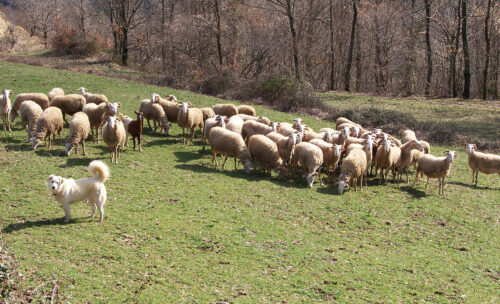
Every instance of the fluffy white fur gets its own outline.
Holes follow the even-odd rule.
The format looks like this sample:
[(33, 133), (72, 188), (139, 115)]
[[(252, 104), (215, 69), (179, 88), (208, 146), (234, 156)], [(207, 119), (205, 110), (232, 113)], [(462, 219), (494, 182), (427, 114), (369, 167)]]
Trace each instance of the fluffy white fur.
[(89, 165), (87, 169), (91, 176), (91, 177), (76, 180), (72, 179), (66, 179), (60, 176), (51, 175), (48, 177), (49, 187), (54, 197), (63, 207), (65, 214), (65, 222), (69, 222), (71, 219), (71, 214), (70, 205), (77, 202), (84, 201), (88, 202), (92, 207), (90, 217), (93, 218), (96, 208), (98, 208), (100, 213), (99, 222), (103, 222), (104, 208), (107, 198), (106, 188), (104, 183), (108, 178), (110, 174), (108, 166), (100, 160), (94, 160)]

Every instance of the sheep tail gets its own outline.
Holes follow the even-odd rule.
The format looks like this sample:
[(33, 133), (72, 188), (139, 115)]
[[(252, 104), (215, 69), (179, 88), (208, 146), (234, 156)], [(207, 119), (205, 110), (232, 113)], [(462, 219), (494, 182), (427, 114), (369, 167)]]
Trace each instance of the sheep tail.
[(88, 167), (88, 171), (93, 177), (97, 178), (102, 182), (106, 181), (109, 177), (110, 176), (110, 172), (108, 167), (104, 162), (97, 160), (95, 160), (90, 163)]

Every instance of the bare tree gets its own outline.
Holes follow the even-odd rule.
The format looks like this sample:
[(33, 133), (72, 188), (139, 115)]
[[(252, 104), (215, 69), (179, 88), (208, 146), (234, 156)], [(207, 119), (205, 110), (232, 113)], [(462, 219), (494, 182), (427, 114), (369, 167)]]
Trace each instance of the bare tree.
[(335, 47), (334, 28), (335, 30), (334, 23), (334, 5), (333, 0), (329, 0), (329, 23), (330, 45), (330, 50), (329, 48), (330, 56), (330, 90), (335, 90)]
[(463, 99), (469, 99), (470, 97), (471, 70), (470, 69), (470, 58), (468, 42), (467, 31), (467, 20), (468, 16), (467, 11), (467, 0), (461, 0), (462, 4), (461, 12), (462, 24), (462, 41), (463, 45), (464, 65), (464, 78)]
[(358, 11), (357, 6), (357, 0), (353, 0), (352, 3), (353, 15), (352, 19), (351, 32), (349, 48), (349, 52), (348, 54), (345, 75), (345, 89), (346, 91), (350, 91), (350, 76), (352, 64), (354, 44), (356, 35), (356, 28)]
[(46, 48), (47, 46), (49, 33), (55, 30), (56, 24), (56, 16), (58, 11), (59, 5), (57, 0), (46, 0), (42, 1), (38, 0), (17, 0), (16, 3), (24, 15), (24, 19), (28, 24), (29, 31), (31, 36), (38, 32), (42, 35)]
[(431, 8), (431, 4), (430, 0), (424, 0), (425, 6), (425, 12), (426, 16), (425, 21), (426, 19), (425, 26), (426, 49), (427, 59), (427, 78), (425, 86), (425, 95), (429, 96), (430, 92), (430, 88), (432, 79), (433, 66), (432, 61), (432, 54), (430, 34), (430, 28), (431, 14), (430, 12)]
[(485, 42), (486, 46), (485, 62), (483, 72), (482, 94), (482, 97), (485, 101), (487, 98), (487, 88), (488, 76), (488, 72), (490, 57), (490, 46), (489, 27), (489, 23), (491, 8), (491, 0), (488, 0), (487, 5), (487, 10), (485, 18), (484, 27)]

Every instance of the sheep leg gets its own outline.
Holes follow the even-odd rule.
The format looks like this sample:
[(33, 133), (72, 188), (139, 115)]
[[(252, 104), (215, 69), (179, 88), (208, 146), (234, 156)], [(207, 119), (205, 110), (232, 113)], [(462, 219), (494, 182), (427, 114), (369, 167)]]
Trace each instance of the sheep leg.
[(118, 147), (115, 147), (114, 155), (115, 161), (116, 166), (118, 163)]
[(475, 172), (475, 184), (477, 187), (478, 181), (478, 174), (479, 170), (476, 169)]
[(215, 168), (217, 168), (218, 164), (217, 165), (216, 152), (214, 151), (212, 151), (212, 163), (213, 165), (215, 161)]
[(427, 189), (429, 181), (429, 177), (427, 177), (427, 181), (425, 187), (425, 189)]
[(195, 128), (192, 128), (191, 131), (191, 140), (194, 140), (195, 130)]
[(228, 158), (228, 157), (229, 156), (225, 155), (224, 160), (222, 164), (222, 168), (224, 171), (225, 164)]
[(81, 144), (82, 144), (83, 156), (86, 156), (85, 145), (85, 139), (82, 139)]
[(152, 128), (150, 124), (150, 120), (148, 119), (146, 119), (148, 125), (151, 130)]
[(133, 148), (135, 151), (136, 147), (136, 139), (134, 135), (133, 140)]
[(128, 138), (129, 138), (129, 134), (130, 133), (126, 132), (125, 145), (123, 146), (129, 147)]
[[(384, 174), (383, 176), (383, 168), (380, 168), (380, 174), (379, 185), (382, 184), (383, 178)], [(377, 169), (375, 174), (376, 175), (378, 170)]]
[(358, 183), (357, 178), (353, 178), (353, 183), (352, 183), (354, 186), (354, 191), (357, 192), (357, 181)]
[(139, 150), (141, 153), (143, 150), (142, 151), (141, 139), (141, 135), (139, 132), (138, 136), (138, 140)]
[(97, 127), (96, 130), (96, 138), (95, 138), (97, 143), (99, 143), (99, 127)]
[(67, 127), (69, 127), (69, 123), (67, 121), (65, 115), (66, 115), (63, 111), (62, 115), (63, 113), (63, 119), (66, 124)]

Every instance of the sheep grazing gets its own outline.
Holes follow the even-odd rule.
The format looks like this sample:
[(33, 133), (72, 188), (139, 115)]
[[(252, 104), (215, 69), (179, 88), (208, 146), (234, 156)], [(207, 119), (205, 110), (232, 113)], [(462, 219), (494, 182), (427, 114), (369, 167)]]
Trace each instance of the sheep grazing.
[(242, 130), (244, 122), (242, 118), (236, 115), (235, 115), (231, 117), (230, 117), (226, 126), (226, 129), (235, 132), (239, 134), (242, 134)]
[[(152, 116), (152, 107), (153, 101), (148, 99), (145, 99), (141, 101), (139, 108), (139, 112), (142, 112), (144, 115), (144, 119), (146, 119), (148, 125), (151, 130), (153, 129), (150, 124), (150, 120)], [(157, 94), (152, 94), (155, 95)]]
[(228, 121), (227, 117), (218, 115), (216, 115), (216, 116), (209, 118), (204, 122), (203, 141), (203, 146), (202, 151), (204, 151), (206, 146), (206, 143), (209, 137), (211, 129), (216, 126), (220, 127), (225, 128)]
[(272, 127), (266, 125), (262, 123), (252, 120), (247, 120), (249, 121), (244, 122), (242, 129), (242, 133), (241, 133), (246, 142), (254, 135), (257, 134), (267, 135), (269, 133), (273, 131)]
[[(181, 106), (181, 110), (179, 112), (177, 120), (177, 124), (182, 128), (183, 132), (183, 142), (188, 145), (190, 136), (192, 141), (194, 138), (195, 128), (199, 126), (203, 138), (203, 130), (204, 126), (203, 115), (202, 111), (198, 108), (193, 108), (184, 101)], [(185, 133), (185, 128), (191, 130), (191, 135)]]
[(238, 114), (244, 114), (252, 116), (256, 116), (256, 111), (254, 107), (247, 105), (239, 105), (238, 107), (237, 105), (237, 110)]
[(399, 160), (396, 166), (398, 168), (399, 176), (399, 181), (401, 181), (403, 171), (406, 171), (407, 183), (409, 182), (408, 169), (414, 162), (416, 155), (411, 151), (416, 150), (421, 152), (425, 151), (422, 145), (417, 139), (413, 139), (401, 145), (400, 149), (401, 153)]
[(22, 103), (23, 102), (27, 100), (31, 100), (40, 105), (43, 111), (44, 110), (49, 107), (49, 100), (47, 96), (43, 93), (22, 93), (17, 95), (12, 106), (11, 115), (10, 113), (11, 122), (14, 122), (16, 117), (18, 116), (18, 112), (20, 107)]
[(341, 145), (331, 144), (321, 139), (314, 139), (308, 142), (317, 146), (322, 150), (323, 154), (323, 161), (326, 170), (327, 176), (330, 176), (330, 166), (332, 166), (332, 173), (336, 168), (338, 163), (341, 157), (342, 151), (344, 151), (344, 147)]
[(49, 102), (56, 97), (63, 96), (65, 95), (64, 90), (61, 88), (53, 88), (47, 95)]
[(69, 127), (70, 130), (69, 133), (65, 148), (66, 148), (66, 152), (67, 156), (70, 156), (72, 149), (75, 148), (75, 153), (78, 154), (78, 145), (81, 143), (84, 157), (86, 155), (85, 146), (85, 140), (88, 136), (90, 132), (90, 123), (87, 114), (81, 112), (77, 112), (72, 116)]
[(355, 191), (357, 191), (357, 182), (359, 178), (360, 184), (360, 191), (363, 187), (363, 177), (368, 169), (365, 150), (357, 149), (352, 149), (347, 155), (345, 159), (343, 160), (341, 168), (341, 173), (339, 177), (338, 186), (338, 194), (342, 195), (346, 187), (354, 186)]
[(270, 176), (273, 169), (278, 173), (278, 178), (281, 178), (286, 175), (286, 167), (284, 166), (282, 158), (280, 156), (276, 143), (264, 135), (260, 134), (251, 137), (248, 144), (248, 148), (255, 168), (258, 162), (263, 170)]
[(77, 90), (79, 91), (81, 95), (83, 95), (85, 99), (87, 104), (92, 103), (99, 105), (99, 104), (108, 102), (108, 98), (105, 95), (101, 94), (94, 94), (86, 92), (87, 89), (83, 87), (81, 87)]
[(209, 143), (211, 147), (212, 153), (212, 163), (216, 162), (215, 163), (215, 167), (218, 166), (216, 158), (217, 154), (221, 154), (225, 157), (222, 166), (223, 170), (228, 157), (229, 156), (234, 156), (235, 160), (235, 170), (236, 168), (236, 158), (239, 158), (240, 162), (244, 165), (245, 171), (248, 175), (250, 173), (251, 165), (251, 158), (250, 153), (241, 135), (223, 128), (219, 127), (213, 127), (210, 132)]
[[(377, 167), (381, 170), (380, 174), (381, 174), (379, 183), (382, 183), (383, 179), (387, 185), (387, 179), (388, 171), (391, 170), (393, 175), (393, 182), (396, 178), (396, 174), (397, 164), (399, 160), (401, 153), (400, 148), (396, 146), (392, 146), (392, 142), (390, 140), (386, 140), (379, 144), (376, 155), (376, 163)], [(385, 174), (383, 173), (385, 168)]]
[(102, 133), (103, 141), (106, 143), (110, 150), (111, 163), (115, 162), (115, 164), (118, 164), (118, 159), (120, 156), (120, 151), (121, 147), (125, 144), (126, 132), (124, 128), (123, 123), (114, 116), (109, 116), (106, 123), (103, 127)]
[(27, 125), (27, 131), (28, 135), (27, 138), (27, 142), (29, 142), (32, 136), (35, 131), (37, 122), (39, 118), (43, 112), (42, 108), (36, 103), (32, 101), (28, 100), (22, 103), (20, 109), (20, 115), (23, 123), (26, 128)]
[[(152, 104), (151, 105), (150, 114), (149, 118), (154, 121), (154, 126), (153, 133), (155, 133), (159, 126), (163, 131), (164, 131), (167, 136), (169, 135), (170, 126), (167, 121), (167, 117), (163, 109), (160, 104), (154, 103)], [(142, 124), (142, 119), (141, 122)]]
[(9, 132), (11, 132), (11, 130), (9, 118), (12, 108), (11, 101), (9, 97), (9, 96), (13, 94), (12, 90), (4, 89), (2, 92), (3, 95), (0, 100), (0, 115), (2, 119), (3, 123), (3, 128), (5, 132), (8, 127)]
[(314, 176), (318, 175), (321, 185), (322, 185), (320, 168), (323, 163), (323, 153), (321, 149), (315, 145), (305, 142), (303, 142), (296, 145), (294, 151), (292, 158), (292, 165), (295, 167), (302, 166), (306, 173), (306, 177), (309, 189), (310, 187), (311, 189), (314, 181)]
[(60, 135), (62, 141), (61, 133), (63, 128), (63, 119), (62, 112), (59, 108), (55, 107), (49, 107), (44, 110), (37, 121), (35, 132), (32, 133), (31, 143), (33, 151), (37, 148), (43, 138), (48, 144), (48, 148), (52, 147), (50, 136), (52, 133), (54, 143), (55, 145), (55, 139), (56, 133)]
[(427, 180), (425, 188), (427, 189), (429, 178), (438, 178), (439, 184), (439, 193), (444, 195), (444, 191), (445, 179), (449, 172), (452, 164), (457, 155), (455, 151), (446, 151), (444, 157), (436, 157), (432, 155), (428, 154), (421, 156), (418, 162), (417, 167), (416, 175), (414, 185), (418, 182), (418, 178), (419, 174), (427, 175)]
[(266, 136), (270, 139), (276, 143), (280, 156), (286, 165), (290, 164), (291, 160), (294, 150), (295, 146), (297, 143), (297, 134), (293, 133), (286, 137), (276, 132), (269, 132)]
[(212, 108), (208, 107), (203, 107), (205, 108), (201, 108), (201, 110), (203, 113), (203, 120), (205, 121), (209, 118), (216, 116), (216, 115)]
[[(83, 107), (82, 111), (88, 116), (90, 123), (91, 128), (91, 132), (93, 139), (93, 141), (97, 141), (99, 144), (99, 129), (107, 120), (107, 116), (115, 116), (117, 113), (121, 103), (112, 103), (106, 102), (98, 105), (94, 103), (87, 104)], [(96, 132), (94, 133), (94, 127)]]
[(229, 118), (233, 116), (238, 114), (238, 108), (233, 104), (216, 104), (212, 107), (216, 115), (218, 115), (225, 116)]
[[(177, 123), (178, 115), (178, 114), (180, 110), (179, 103), (177, 102), (177, 98), (173, 95), (168, 95), (165, 100), (158, 95), (157, 95), (153, 98), (153, 102), (160, 104), (162, 107), (167, 117), (167, 120), (172, 123)], [(213, 116), (208, 116), (210, 117), (214, 116), (212, 115)]]
[(141, 112), (134, 111), (134, 112), (137, 116), (136, 120), (127, 121), (127, 128), (126, 126), (127, 134), (125, 140), (126, 141), (128, 147), (128, 135), (129, 133), (132, 137), (134, 145), (133, 148), (135, 151), (136, 147), (135, 141), (137, 137), (139, 149), (140, 152), (142, 152), (141, 139), (143, 128), (143, 113)]
[(474, 144), (467, 144), (468, 162), (469, 166), (472, 170), (472, 181), (477, 187), (478, 179), (478, 172), (486, 174), (492, 174), (496, 173), (500, 176), (500, 156), (494, 154), (490, 154), (484, 153), (477, 151), (477, 146)]
[(72, 115), (83, 110), (84, 105), (85, 107), (86, 101), (83, 96), (76, 94), (70, 94), (68, 95), (56, 97), (50, 102), (50, 106), (60, 108), (63, 114), (63, 120), (69, 125), (65, 118), (65, 114)]

